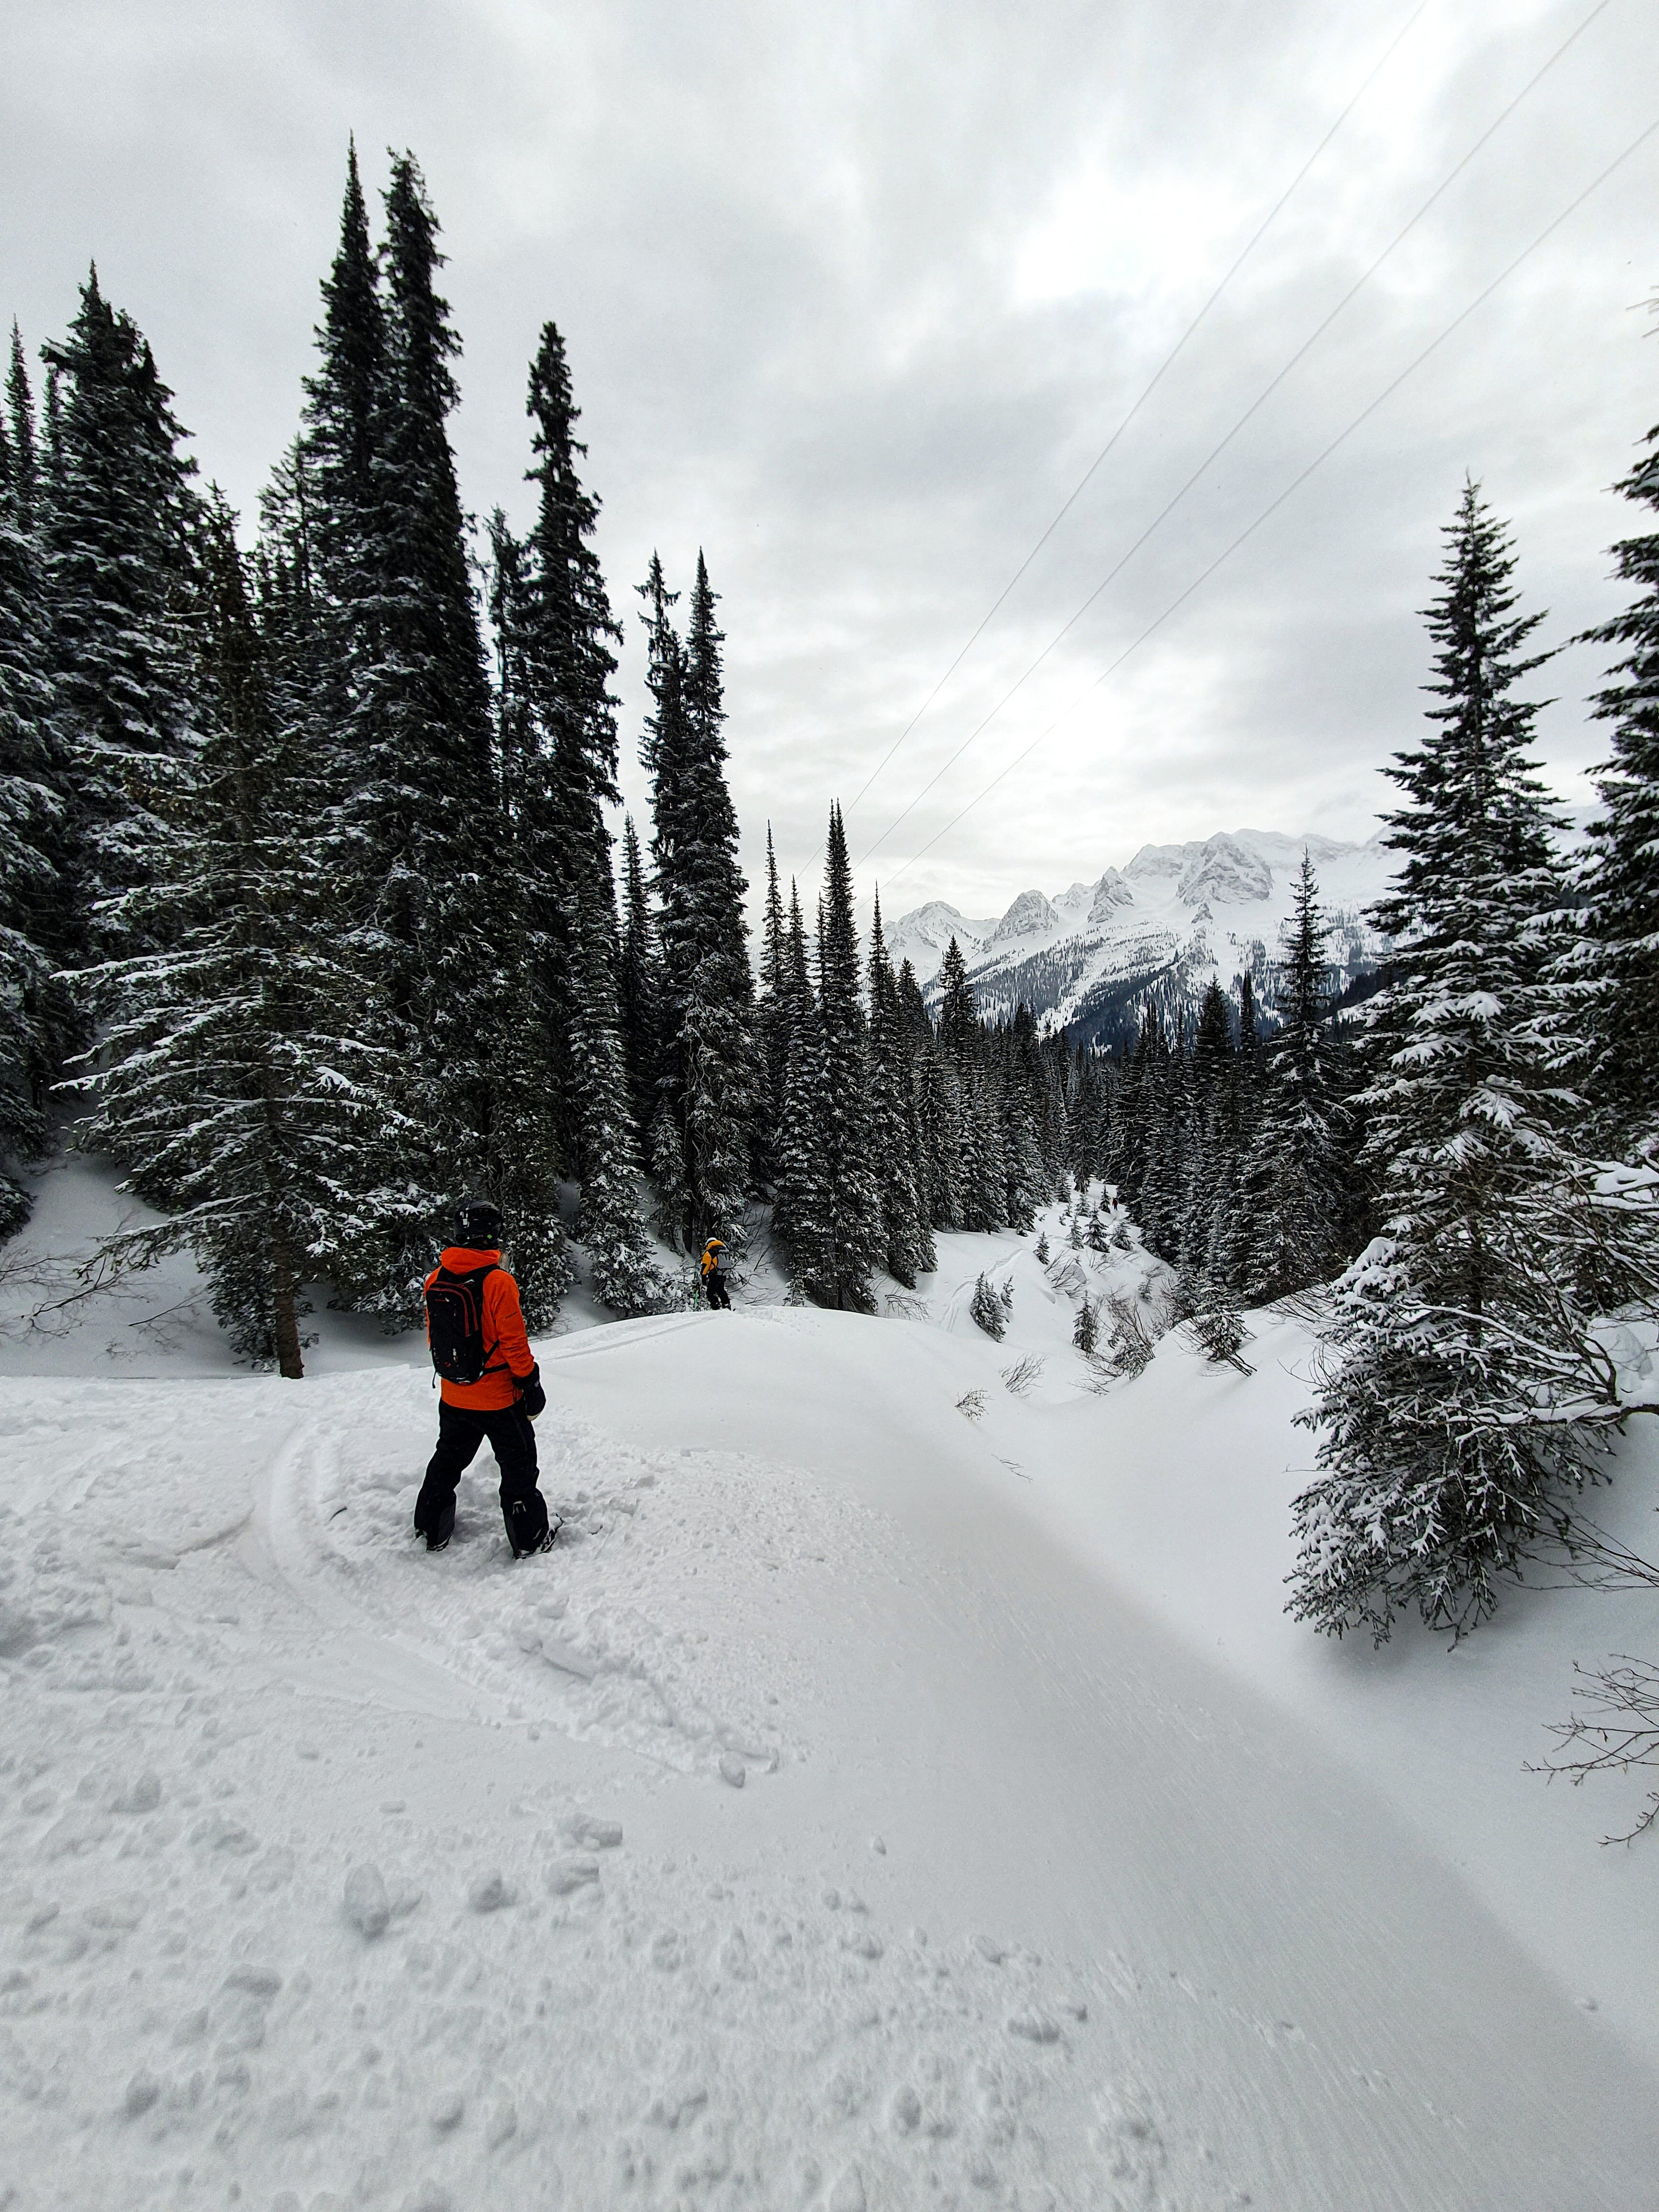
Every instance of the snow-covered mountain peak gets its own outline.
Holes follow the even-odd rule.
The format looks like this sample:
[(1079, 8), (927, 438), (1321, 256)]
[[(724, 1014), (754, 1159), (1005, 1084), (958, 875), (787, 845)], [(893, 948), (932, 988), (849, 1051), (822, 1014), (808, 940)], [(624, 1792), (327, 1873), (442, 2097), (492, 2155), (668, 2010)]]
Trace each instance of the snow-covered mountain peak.
[(1041, 890), (1027, 890), (1016, 898), (998, 924), (993, 936), (992, 943), (1004, 943), (1036, 933), (1048, 932), (1057, 926), (1060, 918), (1054, 906)]
[(1273, 870), (1260, 850), (1226, 833), (1217, 833), (1196, 850), (1186, 848), (1192, 855), (1179, 880), (1179, 894), (1184, 903), (1195, 908), (1210, 899), (1227, 905), (1252, 903), (1270, 897), (1273, 885)]
[(1177, 877), (1183, 872), (1189, 855), (1195, 848), (1189, 845), (1175, 846), (1149, 844), (1142, 845), (1131, 860), (1123, 872), (1129, 878)]
[(1270, 1001), (1280, 929), (1290, 915), (1304, 848), (1316, 868), (1321, 906), (1333, 921), (1329, 957), (1346, 979), (1374, 966), (1383, 948), (1365, 919), (1392, 872), (1392, 856), (1376, 838), (1363, 843), (1241, 828), (1178, 844), (1144, 844), (1124, 867), (1107, 866), (1093, 884), (1074, 883), (1052, 900), (1035, 889), (1020, 893), (1000, 921), (976, 922), (941, 900), (902, 918), (891, 937), (895, 959), (908, 957), (924, 988), (933, 982), (951, 936), (959, 941), (981, 1010), (994, 1018), (1023, 1003), (1044, 1024), (1109, 1040), (1133, 1028), (1140, 1005), (1154, 989), (1183, 1005), (1200, 997), (1212, 975), (1231, 991), (1240, 973), (1250, 973), (1264, 1004)]
[(1088, 918), (1091, 923), (1107, 922), (1115, 909), (1133, 902), (1134, 891), (1121, 871), (1109, 866), (1093, 888)]
[(965, 917), (951, 903), (935, 900), (902, 917), (892, 934), (892, 955), (896, 964), (908, 957), (919, 978), (925, 982), (935, 974), (953, 937), (966, 957), (982, 951), (991, 940), (998, 925), (994, 919), (977, 921)]

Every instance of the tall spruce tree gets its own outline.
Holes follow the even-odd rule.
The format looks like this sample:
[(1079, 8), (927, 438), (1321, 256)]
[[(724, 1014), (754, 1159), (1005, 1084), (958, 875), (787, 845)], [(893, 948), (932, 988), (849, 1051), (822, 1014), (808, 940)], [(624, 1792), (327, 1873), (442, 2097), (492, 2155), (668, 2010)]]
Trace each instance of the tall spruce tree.
[(489, 1186), (501, 1160), (501, 1065), (513, 1015), (513, 922), (494, 880), (502, 834), (490, 696), (447, 417), (459, 398), (451, 365), (460, 348), (437, 286), (437, 224), (412, 155), (393, 157), (383, 252), (372, 252), (355, 155), (349, 165), (339, 252), (325, 286), (319, 369), (308, 387), (307, 435), (317, 483), (319, 567), (328, 612), (328, 682), (341, 714), (333, 760), (333, 865), (346, 890), (360, 939), (374, 955), (377, 1000), (385, 1007), (404, 1082), (399, 1103), (410, 1129), (397, 1166), (426, 1191), (424, 1220), (388, 1219), (377, 1257), (346, 1290), (358, 1302), (401, 1315), (413, 1306), (444, 1200), (469, 1187)]
[[(183, 433), (149, 347), (132, 320), (105, 301), (93, 270), (66, 340), (45, 349), (57, 381), (41, 534), (46, 597), (52, 611), (55, 714), (73, 811), (75, 899), (91, 915), (94, 943), (111, 951), (127, 948), (120, 930), (136, 926), (132, 907), (118, 922), (114, 901), (144, 882), (164, 833), (154, 807), (184, 773), (196, 740), (190, 696), (191, 549), (198, 504), (188, 482), (195, 466), (180, 451)], [(147, 907), (147, 927), (162, 927), (163, 916)]]
[(778, 1012), (785, 1060), (775, 1151), (773, 1224), (788, 1254), (792, 1300), (805, 1302), (810, 1284), (830, 1279), (833, 1272), (832, 1224), (823, 1208), (825, 1183), (819, 1111), (823, 1101), (823, 1058), (822, 1024), (810, 975), (804, 924), (797, 885), (793, 882), (781, 966)]
[(868, 969), (869, 1028), (868, 1155), (878, 1183), (881, 1227), (880, 1250), (888, 1273), (906, 1289), (915, 1289), (917, 1275), (933, 1271), (938, 1261), (919, 1192), (913, 1073), (896, 982), (886, 951), (878, 895), (873, 916)]
[(130, 1187), (173, 1216), (167, 1227), (129, 1240), (153, 1249), (189, 1243), (211, 1283), (213, 1307), (240, 1353), (302, 1375), (300, 1288), (386, 1214), (392, 1197), (374, 1188), (375, 1163), (399, 1122), (388, 1097), (392, 1055), (365, 1030), (364, 975), (352, 964), (352, 940), (334, 908), (314, 758), (297, 725), (273, 707), (270, 659), (252, 605), (230, 513), (216, 501), (203, 526), (198, 695), (205, 734), (187, 778), (174, 785), (149, 881), (125, 894), (114, 916), (125, 941), (166, 945), (102, 966), (94, 977), (107, 1019), (88, 1139), (126, 1166)]
[(1252, 1303), (1262, 1303), (1328, 1279), (1343, 1264), (1340, 1232), (1346, 1177), (1340, 1106), (1340, 1043), (1328, 1024), (1333, 992), (1325, 952), (1329, 927), (1318, 906), (1316, 879), (1310, 858), (1304, 850), (1291, 916), (1281, 936), (1282, 964), (1276, 1006), (1282, 1025), (1269, 1048), (1258, 1124), (1239, 1192), (1240, 1224), (1249, 1248), (1241, 1291)]
[(959, 1068), (965, 1066), (977, 1043), (980, 1033), (980, 1024), (972, 990), (967, 978), (965, 961), (956, 937), (952, 935), (945, 951), (939, 975), (940, 993), (938, 1030), (940, 1043), (952, 1056)]
[[(306, 404), (301, 454), (312, 489), (307, 525), (326, 652), (314, 679), (328, 687), (328, 705), (337, 744), (345, 739), (353, 720), (354, 685), (380, 659), (383, 630), (379, 584), (388, 559), (383, 540), (380, 483), (386, 429), (387, 338), (379, 260), (373, 246), (354, 140), (349, 148), (338, 249), (322, 288), (324, 318), (316, 331), (319, 366), (305, 381)], [(349, 751), (337, 763), (335, 796), (349, 785), (354, 763)]]
[(78, 1032), (77, 1013), (57, 974), (72, 946), (64, 872), (67, 811), (53, 725), (49, 621), (35, 533), (36, 471), (33, 407), (20, 341), (15, 327), (7, 416), (0, 423), (0, 1237), (11, 1234), (26, 1218), (31, 1201), (13, 1168), (39, 1152), (46, 1140), (47, 1092)]
[(871, 1153), (869, 1036), (861, 996), (851, 873), (840, 809), (832, 808), (828, 836), (824, 894), (819, 910), (816, 1036), (803, 1060), (817, 1059), (812, 1119), (816, 1139), (810, 1239), (793, 1255), (796, 1279), (816, 1304), (861, 1312), (875, 1310), (870, 1273), (884, 1247), (881, 1199)]
[(1430, 735), (1389, 770), (1405, 801), (1388, 819), (1400, 870), (1375, 919), (1394, 940), (1388, 983), (1369, 1006), (1375, 1062), (1364, 1160), (1379, 1181), (1382, 1230), (1340, 1283), (1322, 1391), (1304, 1420), (1321, 1432), (1318, 1480), (1296, 1501), (1298, 1557), (1291, 1611), (1328, 1632), (1362, 1623), (1383, 1639), (1398, 1610), (1416, 1604), (1426, 1622), (1462, 1633), (1492, 1610), (1498, 1589), (1586, 1475), (1602, 1424), (1620, 1418), (1615, 1393), (1595, 1391), (1592, 1319), (1632, 1293), (1624, 1237), (1652, 1234), (1638, 1214), (1621, 1222), (1597, 1204), (1595, 1173), (1571, 1149), (1581, 1103), (1565, 1079), (1577, 1055), (1559, 988), (1545, 980), (1546, 928), (1564, 902), (1550, 810), (1528, 753), (1538, 708), (1516, 690), (1541, 660), (1524, 649), (1541, 617), (1519, 614), (1508, 536), (1470, 483), (1462, 500), (1428, 623), (1436, 648)]
[(654, 707), (647, 727), (644, 757), (653, 781), (653, 858), (661, 959), (665, 1076), (653, 1144), (653, 1176), (659, 1152), (667, 1173), (678, 1175), (682, 1197), (674, 1228), (690, 1249), (714, 1232), (735, 1245), (741, 1240), (749, 1170), (747, 1138), (751, 1102), (753, 987), (742, 911), (746, 888), (738, 861), (736, 821), (726, 781), (721, 643), (706, 566), (700, 552), (686, 641), (681, 644), (668, 612), (673, 603), (655, 554), (643, 595), (649, 647), (647, 677)]
[(649, 1158), (651, 1126), (656, 1106), (660, 1055), (659, 974), (656, 936), (637, 832), (630, 815), (624, 819), (623, 907), (617, 977), (618, 1014), (636, 1139), (641, 1158)]
[(777, 1139), (782, 1119), (783, 1095), (788, 1059), (787, 933), (770, 823), (767, 830), (767, 884), (761, 934), (760, 972), (755, 1023), (757, 1079), (750, 1133), (750, 1164), (757, 1188), (768, 1196), (774, 1193), (776, 1178)]
[(549, 855), (548, 750), (540, 718), (534, 661), (534, 608), (527, 554), (498, 509), (492, 520), (489, 612), (496, 653), (496, 763), (504, 835), (497, 867), (498, 934), (512, 985), (495, 1052), (495, 1097), (487, 1139), (486, 1182), (513, 1225), (514, 1265), (524, 1308), (532, 1328), (550, 1323), (574, 1274), (557, 1196), (568, 1158), (565, 1106), (570, 1091), (569, 973)]
[[(1651, 1158), (1659, 1142), (1659, 528), (1620, 540), (1613, 549), (1619, 579), (1634, 587), (1634, 596), (1620, 615), (1588, 634), (1589, 641), (1620, 649), (1611, 681), (1595, 698), (1595, 713), (1612, 727), (1611, 757), (1597, 779), (1604, 814), (1591, 825), (1591, 859), (1586, 873), (1593, 939), (1590, 964), (1603, 983), (1595, 1020), (1599, 1053), (1592, 1097), (1605, 1111), (1613, 1142), (1638, 1146)], [(1615, 488), (1638, 507), (1659, 515), (1659, 424), (1647, 433), (1637, 465)]]
[(1224, 1247), (1226, 1232), (1219, 1217), (1230, 1219), (1236, 1198), (1236, 1167), (1229, 1127), (1233, 1052), (1230, 1011), (1218, 980), (1212, 978), (1201, 1001), (1194, 1036), (1190, 1089), (1192, 1110), (1188, 1128), (1187, 1194), (1182, 1244), (1208, 1279)]
[(540, 489), (538, 518), (529, 541), (523, 624), (526, 663), (539, 744), (532, 878), (553, 921), (546, 997), (559, 1049), (568, 1146), (583, 1188), (578, 1233), (588, 1247), (595, 1290), (611, 1310), (631, 1314), (653, 1309), (664, 1295), (637, 1206), (634, 1113), (617, 999), (617, 931), (611, 842), (604, 807), (617, 797), (615, 703), (609, 689), (619, 635), (592, 543), (599, 503), (582, 486), (575, 462), (586, 448), (574, 436), (577, 417), (561, 334), (548, 322), (532, 366), (527, 409), (534, 424), (532, 480)]
[(14, 319), (7, 380), (6, 434), (9, 453), (7, 473), (12, 524), (27, 536), (33, 532), (39, 521), (40, 471), (39, 441), (25, 349), (18, 324)]

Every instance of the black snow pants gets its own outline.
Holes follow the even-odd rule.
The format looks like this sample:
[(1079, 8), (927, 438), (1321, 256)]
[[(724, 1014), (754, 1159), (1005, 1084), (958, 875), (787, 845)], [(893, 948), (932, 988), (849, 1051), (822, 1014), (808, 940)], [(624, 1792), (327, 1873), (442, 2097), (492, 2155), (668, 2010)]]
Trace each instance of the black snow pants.
[(415, 1508), (415, 1528), (430, 1541), (447, 1542), (454, 1525), (456, 1490), (461, 1475), (487, 1437), (501, 1473), (499, 1494), (506, 1529), (516, 1553), (536, 1549), (548, 1531), (547, 1508), (538, 1489), (537, 1449), (532, 1422), (518, 1407), (486, 1412), (441, 1402), (440, 1432)]
[(732, 1310), (726, 1274), (720, 1270), (714, 1270), (704, 1279), (704, 1289), (710, 1309)]

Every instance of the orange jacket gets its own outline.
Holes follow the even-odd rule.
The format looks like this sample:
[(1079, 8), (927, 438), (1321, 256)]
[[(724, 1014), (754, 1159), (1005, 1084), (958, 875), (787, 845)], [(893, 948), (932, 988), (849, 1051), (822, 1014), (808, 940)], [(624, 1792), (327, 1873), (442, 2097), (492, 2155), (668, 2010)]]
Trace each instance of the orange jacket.
[[(526, 1379), (537, 1365), (528, 1343), (515, 1278), (500, 1267), (501, 1250), (448, 1248), (441, 1255), (440, 1266), (456, 1274), (489, 1266), (495, 1270), (483, 1281), (482, 1300), (486, 1368), (492, 1369), (477, 1383), (464, 1385), (441, 1380), (440, 1395), (445, 1402), (483, 1412), (507, 1410), (517, 1401), (517, 1382)], [(425, 1280), (428, 1290), (439, 1270), (434, 1268)]]

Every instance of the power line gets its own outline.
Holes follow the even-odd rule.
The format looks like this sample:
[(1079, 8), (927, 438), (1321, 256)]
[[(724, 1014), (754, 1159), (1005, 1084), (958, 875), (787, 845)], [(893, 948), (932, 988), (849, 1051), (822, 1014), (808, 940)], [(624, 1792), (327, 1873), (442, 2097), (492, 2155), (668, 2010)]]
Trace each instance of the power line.
[(915, 714), (853, 798), (847, 810), (850, 814), (887, 767), (981, 637), (1162, 380), (1383, 68), (1429, 4), (1429, 0), (1419, 0), (1412, 12), (1153, 374), (981, 621)]
[(1035, 738), (1000, 769), (983, 788), (888, 879), (890, 884), (901, 878), (970, 812), (1177, 611), (1472, 314), (1659, 129), (1656, 117), (1401, 371), (1293, 479), (1105, 669), (1102, 670)]
[(1596, 0), (1596, 4), (1511, 100), (1218, 441), (1054, 636), (954, 751), (859, 859), (856, 866), (862, 866), (973, 744), (1042, 665), (1287, 377), (1553, 66), (1608, 6), (1611, 0)]

